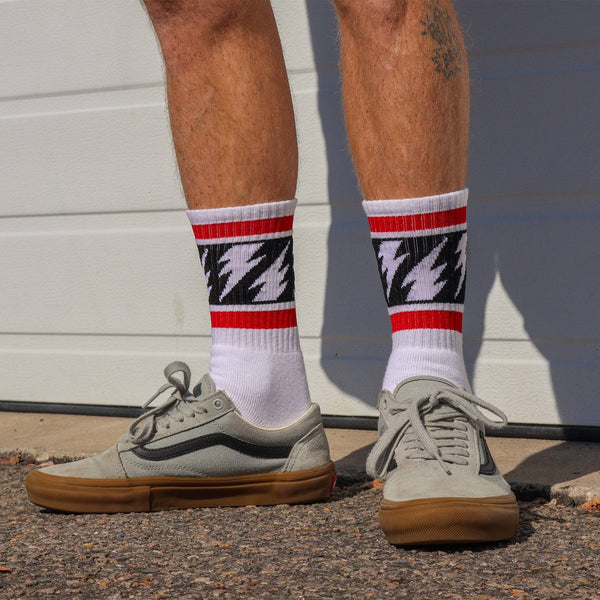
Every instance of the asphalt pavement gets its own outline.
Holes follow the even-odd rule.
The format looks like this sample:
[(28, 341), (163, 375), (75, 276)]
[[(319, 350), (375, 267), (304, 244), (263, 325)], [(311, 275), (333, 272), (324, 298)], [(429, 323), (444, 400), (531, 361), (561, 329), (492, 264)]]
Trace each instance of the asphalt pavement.
[(23, 484), (26, 474), (40, 462), (86, 456), (111, 444), (125, 430), (128, 419), (0, 413), (0, 506), (0, 598), (155, 599), (226, 599), (409, 598), (413, 600), (451, 599), (478, 600), (506, 598), (600, 600), (600, 502), (596, 502), (600, 464), (600, 444), (495, 438), (489, 440), (494, 456), (520, 498), (521, 521), (515, 538), (504, 543), (407, 549), (389, 545), (377, 525), (377, 512), (381, 493), (364, 474), (364, 460), (375, 437), (374, 432), (327, 430), (340, 479), (330, 501), (311, 505), (197, 509), (147, 514), (91, 515), (62, 514), (41, 509), (28, 503)]

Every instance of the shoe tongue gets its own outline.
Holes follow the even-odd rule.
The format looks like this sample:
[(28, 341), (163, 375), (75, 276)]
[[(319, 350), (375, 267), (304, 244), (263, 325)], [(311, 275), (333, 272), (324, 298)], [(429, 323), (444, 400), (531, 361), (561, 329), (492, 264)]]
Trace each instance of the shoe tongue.
[[(445, 379), (434, 377), (414, 377), (405, 380), (398, 385), (394, 393), (394, 396), (400, 408), (407, 408), (414, 401), (435, 394), (444, 389), (457, 390), (457, 386)], [(440, 403), (431, 410), (426, 411), (425, 422), (451, 417), (464, 416), (458, 409), (445, 403)]]
[(411, 400), (419, 399), (434, 394), (443, 389), (456, 389), (456, 386), (447, 380), (435, 377), (414, 377), (405, 380), (398, 384), (393, 394), (394, 398), (401, 404), (407, 403)]
[(207, 397), (212, 394), (216, 392), (216, 388), (215, 384), (213, 380), (209, 374), (205, 374), (200, 381), (193, 389), (192, 393), (196, 398), (201, 399)]

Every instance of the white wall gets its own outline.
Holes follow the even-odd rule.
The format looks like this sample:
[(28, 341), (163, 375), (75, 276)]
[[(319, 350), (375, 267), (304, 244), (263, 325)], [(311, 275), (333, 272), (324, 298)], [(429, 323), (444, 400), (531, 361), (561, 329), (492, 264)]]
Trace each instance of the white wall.
[[(186, 359), (200, 376), (208, 361), (209, 331), (204, 284), (179, 185), (166, 118), (160, 56), (148, 22), (137, 0), (0, 0), (0, 117), (0, 400), (139, 405), (161, 384), (161, 368), (172, 359)], [(477, 392), (505, 410), (513, 422), (600, 425), (596, 390), (600, 389), (600, 275), (598, 241), (600, 218), (600, 77), (600, 4), (596, 0), (456, 1), (471, 49), (473, 85), (469, 281), (465, 329), (467, 358)], [(275, 0), (297, 112), (301, 158), (296, 227), (298, 314), (313, 396), (327, 414), (371, 415), (389, 346), (389, 324), (345, 141), (339, 98), (334, 16), (327, 0)]]

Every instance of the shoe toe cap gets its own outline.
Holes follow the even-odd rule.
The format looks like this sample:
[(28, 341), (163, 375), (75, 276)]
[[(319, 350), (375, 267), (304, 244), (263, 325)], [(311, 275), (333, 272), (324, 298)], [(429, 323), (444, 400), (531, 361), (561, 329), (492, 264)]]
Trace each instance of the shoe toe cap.
[(469, 468), (455, 465), (449, 465), (451, 474), (447, 474), (436, 462), (423, 460), (393, 471), (387, 479), (384, 488), (384, 499), (399, 502), (431, 498), (486, 498), (502, 496), (512, 493), (510, 487), (500, 474), (489, 476), (483, 476), (472, 472)]
[(55, 465), (41, 469), (42, 472), (53, 476), (77, 478), (106, 479), (126, 478), (126, 474), (122, 466), (116, 447), (114, 446), (97, 455), (89, 458), (72, 462)]

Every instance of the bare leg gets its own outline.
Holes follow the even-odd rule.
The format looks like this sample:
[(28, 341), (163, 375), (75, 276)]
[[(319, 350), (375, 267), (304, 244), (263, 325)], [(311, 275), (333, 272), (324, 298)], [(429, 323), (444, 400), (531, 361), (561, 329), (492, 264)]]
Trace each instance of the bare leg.
[(340, 22), (344, 84), (344, 102), (349, 140), (359, 180), (366, 200), (364, 207), (368, 217), (380, 274), (392, 324), (393, 345), (382, 387), (392, 392), (401, 381), (413, 376), (427, 375), (441, 377), (468, 388), (462, 350), (462, 316), (465, 278), (466, 234), (466, 171), (469, 113), (469, 81), (466, 55), (455, 13), (450, 0), (335, 0)]
[(45, 507), (74, 512), (132, 512), (206, 506), (308, 502), (328, 498), (335, 476), (318, 410), (311, 406), (297, 333), (294, 299), (291, 231), (297, 173), (296, 137), (290, 95), (277, 30), (268, 0), (144, 0), (161, 44), (166, 67), (169, 107), (175, 147), (190, 217), (207, 281), (213, 333), (210, 373), (189, 396), (190, 370), (184, 363), (173, 363), (164, 370), (168, 381), (151, 400), (169, 389), (173, 392), (167, 403), (141, 416), (116, 446), (92, 458), (30, 474), (26, 485), (31, 501)]
[(156, 31), (166, 66), (168, 102), (174, 143), (190, 218), (208, 287), (212, 329), (212, 342), (209, 372), (216, 387), (226, 391), (240, 415), (253, 424), (272, 429), (290, 424), (309, 409), (310, 399), (296, 324), (293, 265), (292, 230), (298, 162), (294, 116), (280, 40), (269, 0), (144, 0)]
[(294, 198), (297, 176), (297, 145), (291, 97), (278, 33), (269, 0), (144, 0), (159, 40), (165, 63), (170, 120), (183, 188), (190, 209), (245, 205)]
[(392, 349), (379, 400), (381, 437), (366, 462), (369, 475), (386, 479), (379, 519), (388, 540), (395, 544), (419, 544), (509, 539), (515, 533), (519, 511), (508, 484), (503, 480), (485, 446), (482, 417), (475, 408), (480, 401), (469, 393), (462, 355), (462, 312), (464, 295), (466, 252), (466, 166), (468, 133), (469, 85), (465, 52), (450, 0), (336, 0), (340, 22), (343, 55), (344, 99), (350, 145), (365, 198), (364, 207), (369, 220), (374, 248), (392, 325)]
[(467, 60), (458, 24), (450, 0), (336, 0), (340, 25), (344, 82), (344, 104), (349, 140), (359, 180), (366, 199), (408, 198), (425, 196), (465, 188), (469, 113), (469, 81)]

